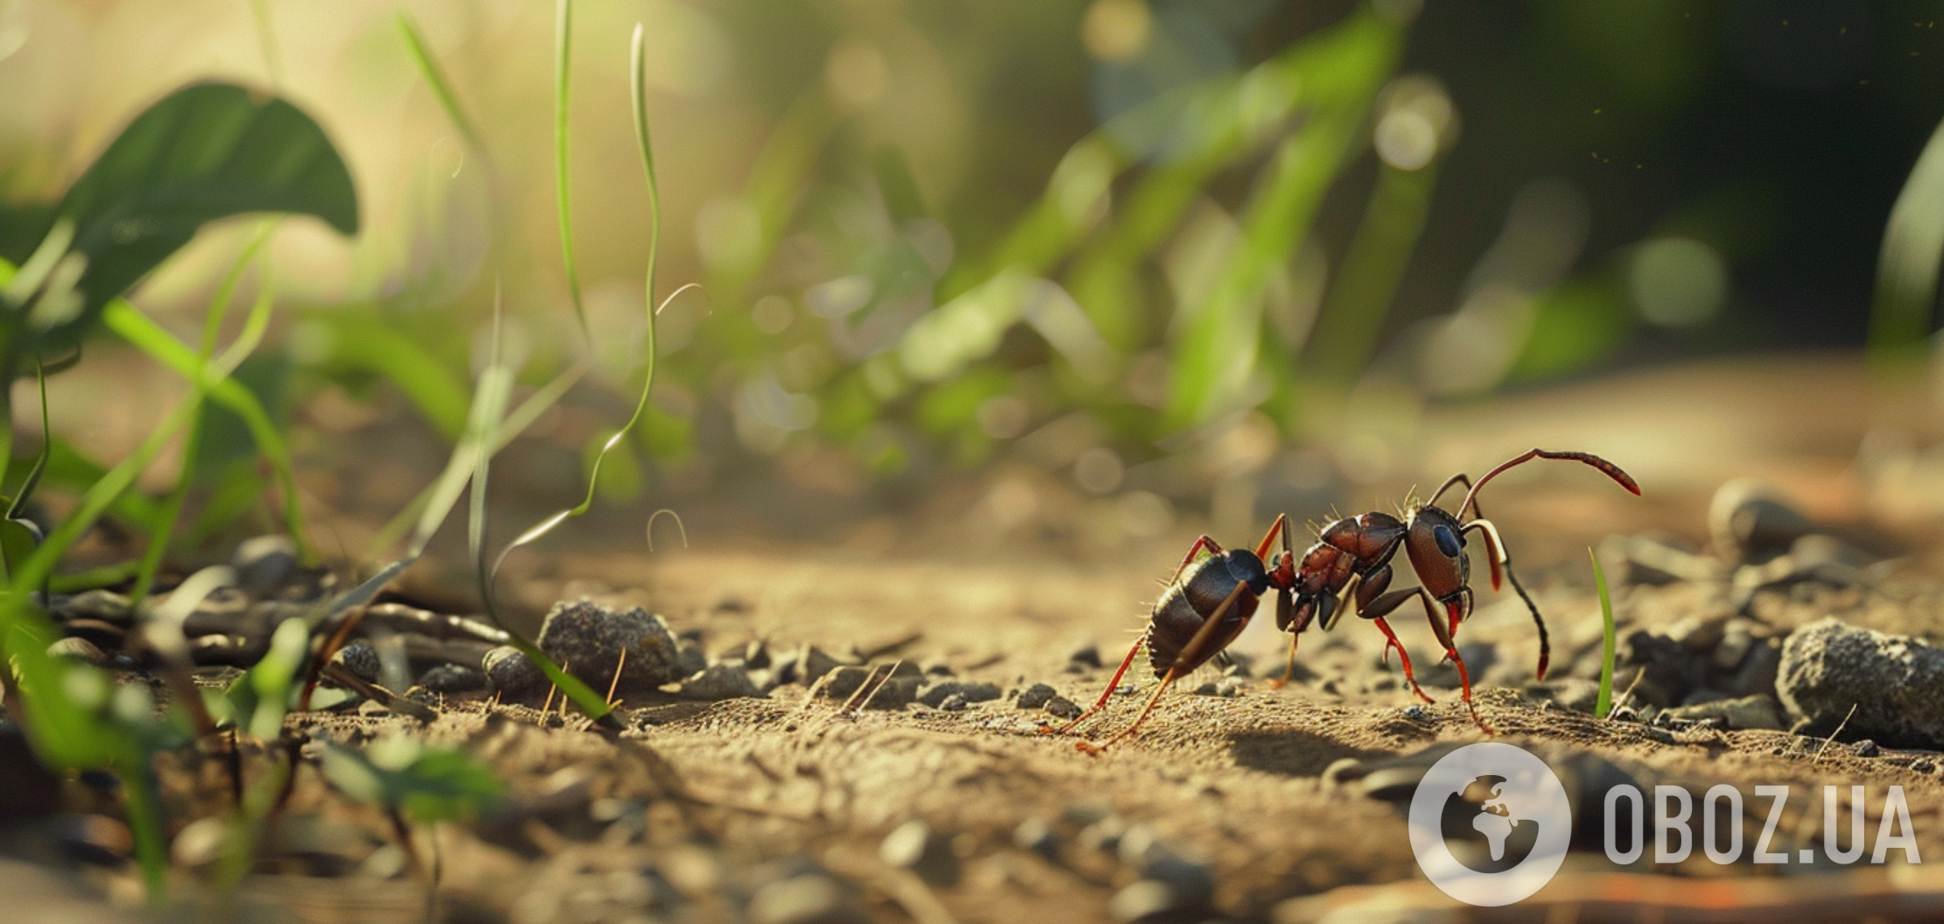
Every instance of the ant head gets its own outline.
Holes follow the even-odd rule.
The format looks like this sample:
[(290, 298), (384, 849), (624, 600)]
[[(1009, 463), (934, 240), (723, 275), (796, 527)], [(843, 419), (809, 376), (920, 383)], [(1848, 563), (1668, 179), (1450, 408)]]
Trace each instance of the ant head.
[(1444, 599), (1469, 584), (1469, 561), (1465, 554), (1462, 525), (1452, 513), (1436, 506), (1423, 506), (1412, 510), (1407, 520), (1406, 550), (1413, 567), (1423, 585), (1435, 598)]
[(1276, 554), (1267, 564), (1267, 578), (1269, 585), (1285, 590), (1293, 588), (1296, 582), (1296, 563), (1294, 554), (1286, 549)]

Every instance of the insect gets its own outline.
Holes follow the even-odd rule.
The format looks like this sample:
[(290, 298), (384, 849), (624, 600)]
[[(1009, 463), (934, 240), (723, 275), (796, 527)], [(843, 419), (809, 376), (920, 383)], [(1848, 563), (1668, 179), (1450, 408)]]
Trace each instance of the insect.
[[(1474, 705), (1470, 677), (1453, 638), (1474, 605), (1466, 536), (1475, 532), (1484, 539), (1494, 590), (1507, 577), (1532, 614), (1539, 634), (1538, 678), (1544, 678), (1549, 662), (1549, 640), (1541, 614), (1512, 571), (1510, 559), (1495, 526), (1484, 518), (1476, 499), (1479, 489), (1502, 472), (1534, 459), (1575, 460), (1594, 467), (1636, 496), (1641, 492), (1635, 480), (1613, 463), (1588, 453), (1534, 449), (1494, 467), (1474, 483), (1463, 473), (1452, 476), (1424, 503), (1409, 503), (1401, 518), (1376, 511), (1334, 521), (1319, 531), (1319, 539), (1298, 559), (1290, 548), (1288, 515), (1279, 515), (1255, 550), (1224, 550), (1206, 534), (1194, 542), (1153, 609), (1146, 632), (1133, 645), (1096, 704), (1055, 732), (1065, 734), (1103, 709), (1141, 648), (1147, 647), (1159, 684), (1132, 725), (1103, 741), (1079, 741), (1079, 749), (1094, 754), (1139, 730), (1167, 688), (1232, 643), (1256, 612), (1260, 596), (1275, 591), (1278, 628), (1292, 635), (1283, 684), (1293, 669), (1300, 634), (1315, 622), (1328, 632), (1347, 610), (1376, 624), (1386, 637), (1385, 660), (1394, 648), (1413, 693), (1431, 703), (1416, 681), (1409, 657), (1385, 618), (1414, 596), (1422, 602), (1433, 633), (1459, 674), (1463, 700), (1479, 728), (1491, 732)], [(1392, 560), (1401, 545), (1420, 585), (1391, 591)], [(1453, 512), (1437, 505), (1443, 495), (1462, 484), (1468, 491)]]

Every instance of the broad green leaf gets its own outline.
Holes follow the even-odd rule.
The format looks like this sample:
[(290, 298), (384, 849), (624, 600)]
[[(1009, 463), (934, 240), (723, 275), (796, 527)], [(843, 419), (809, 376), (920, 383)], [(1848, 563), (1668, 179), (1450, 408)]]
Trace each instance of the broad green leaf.
[(144, 111), (119, 135), (68, 192), (59, 205), (54, 226), (71, 225), (73, 238), (68, 252), (86, 260), (74, 287), (81, 297), (78, 316), (54, 320), (42, 339), (44, 354), (74, 348), (111, 300), (187, 243), (206, 222), (253, 211), (315, 215), (348, 236), (359, 229), (358, 207), (349, 170), (320, 127), (307, 115), (284, 100), (261, 97), (240, 86), (200, 82), (177, 91)]

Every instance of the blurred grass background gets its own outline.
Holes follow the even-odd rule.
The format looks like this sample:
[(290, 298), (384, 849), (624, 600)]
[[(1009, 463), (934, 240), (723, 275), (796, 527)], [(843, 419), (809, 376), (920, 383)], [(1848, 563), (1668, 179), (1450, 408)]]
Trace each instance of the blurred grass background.
[[(663, 313), (651, 414), (601, 482), (612, 499), (733, 494), (754, 485), (911, 504), (961, 473), (996, 474), (984, 503), (1001, 532), (1033, 520), (1035, 479), (1055, 479), (1096, 509), (1103, 531), (1154, 537), (1186, 510), (1246, 532), (1258, 508), (1321, 509), (1335, 485), (1379, 482), (1398, 469), (1424, 408), (1650, 363), (1727, 353), (1863, 345), (1886, 218), (1944, 108), (1944, 43), (1934, 2), (1353, 3), (1276, 0), (1048, 0), (966, 3), (907, 0), (586, 0), (573, 4), (569, 202), (591, 343), (581, 338), (558, 236), (554, 174), (554, 4), (531, 2), (96, 2), (0, 4), (0, 199), (14, 206), (54, 199), (133, 112), (189, 79), (223, 77), (283, 94), (321, 122), (350, 165), (366, 221), (351, 241), (310, 220), (283, 222), (270, 240), (279, 321), (237, 376), (283, 414), (303, 455), (400, 416), (451, 442), (461, 430), (498, 280), (504, 281), (508, 355), (530, 388), (589, 356), (594, 373), (531, 431), (560, 458), (581, 458), (626, 416), (643, 337), (640, 297), (649, 221), (628, 116), (627, 41), (643, 22), (664, 216), (662, 287), (701, 282)], [(85, 484), (179, 388), (162, 372), (90, 378), (87, 369), (142, 362), (103, 343), (54, 387), (58, 483)], [(132, 294), (137, 306), (185, 332), (262, 223), (236, 220), (207, 232)], [(213, 411), (197, 460), (212, 516), (274, 519), (242, 425)], [(571, 495), (579, 471), (503, 465), (501, 489)], [(471, 126), (454, 122), (417, 63), (399, 16), (406, 13)], [(329, 506), (355, 474), (307, 479), (310, 504)], [(1877, 336), (1915, 340), (1932, 328), (1924, 289), (1916, 320)]]

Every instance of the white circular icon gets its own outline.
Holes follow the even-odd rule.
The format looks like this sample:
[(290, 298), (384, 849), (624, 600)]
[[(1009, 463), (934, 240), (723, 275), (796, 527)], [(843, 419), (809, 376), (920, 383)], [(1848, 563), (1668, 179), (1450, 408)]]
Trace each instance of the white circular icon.
[(1477, 906), (1500, 906), (1523, 900), (1545, 885), (1558, 870), (1568, 849), (1573, 822), (1565, 789), (1547, 764), (1517, 745), (1489, 742), (1466, 745), (1438, 759), (1418, 784), (1409, 809), (1409, 832), (1414, 855), (1427, 877), (1450, 897)]

